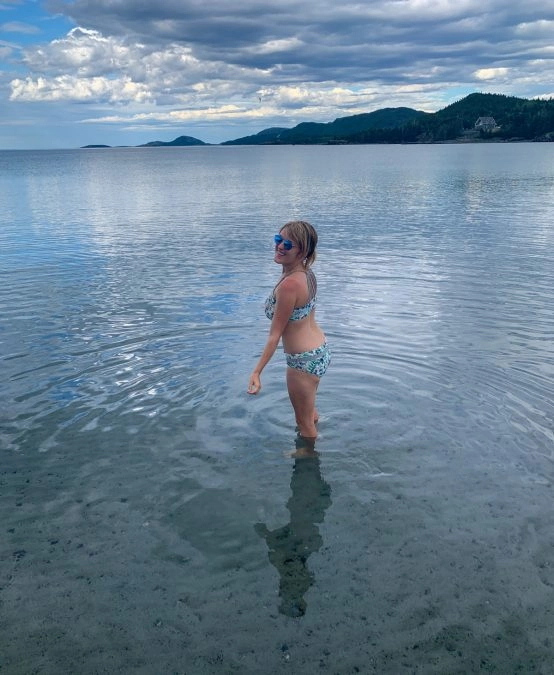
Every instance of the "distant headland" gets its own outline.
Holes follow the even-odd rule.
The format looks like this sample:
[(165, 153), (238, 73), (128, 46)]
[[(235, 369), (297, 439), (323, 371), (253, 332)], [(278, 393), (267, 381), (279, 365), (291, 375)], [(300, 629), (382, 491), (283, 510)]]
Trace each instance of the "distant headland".
[[(183, 147), (187, 146), (210, 145), (200, 140), (190, 136), (181, 136), (169, 142), (158, 141), (154, 141), (137, 146), (130, 146), (133, 147)], [(85, 145), (83, 148), (93, 149), (96, 148), (109, 148), (114, 146), (99, 144)], [(117, 146), (120, 147), (131, 147), (129, 146)]]
[[(334, 145), (382, 143), (389, 144), (462, 142), (485, 142), (554, 141), (554, 99), (526, 99), (497, 94), (474, 93), (434, 113), (429, 113), (405, 107), (385, 108), (372, 112), (339, 118), (327, 123), (303, 122), (292, 128), (272, 127), (253, 135), (223, 142), (218, 145), (294, 145), (325, 144)], [(212, 145), (190, 136), (180, 136), (169, 142), (155, 141), (133, 147), (183, 147)], [(82, 148), (107, 148), (112, 146), (93, 144)]]

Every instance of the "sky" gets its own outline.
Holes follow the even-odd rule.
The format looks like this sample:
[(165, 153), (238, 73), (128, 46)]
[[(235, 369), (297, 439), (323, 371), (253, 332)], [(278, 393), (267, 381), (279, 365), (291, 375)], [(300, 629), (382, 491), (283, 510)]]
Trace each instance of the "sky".
[(405, 106), (429, 112), (437, 111), (473, 92), (498, 93), (525, 98), (554, 98), (554, 0), (357, 0), (232, 0), (0, 0), (0, 149), (39, 149), (74, 148), (90, 144), (135, 145), (187, 135), (211, 144), (236, 139), (274, 126), (290, 128), (303, 121), (328, 122), (340, 117), (391, 107)]

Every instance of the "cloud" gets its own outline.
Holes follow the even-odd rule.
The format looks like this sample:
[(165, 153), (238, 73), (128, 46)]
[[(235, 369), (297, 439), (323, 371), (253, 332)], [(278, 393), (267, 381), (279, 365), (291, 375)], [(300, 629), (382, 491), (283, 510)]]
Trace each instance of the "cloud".
[(554, 20), (539, 19), (534, 21), (521, 23), (516, 27), (515, 34), (524, 39), (545, 39), (551, 43), (554, 33)]
[(193, 56), (191, 48), (177, 44), (166, 44), (163, 50), (119, 37), (105, 37), (91, 29), (75, 28), (63, 38), (25, 51), (25, 62), (29, 69), (43, 74), (37, 77), (18, 78), (12, 81), (11, 100), (41, 101), (56, 100), (107, 102), (143, 102), (147, 100), (167, 105), (195, 99), (223, 96), (253, 95), (265, 73), (253, 69), (247, 70), (220, 62), (202, 62)]
[[(508, 7), (500, 0), (390, 0), (336, 3), (325, 0), (312, 4), (291, 0), (246, 0), (238, 4), (229, 0), (214, 0), (208, 4), (195, 0), (158, 0), (155, 4), (131, 0), (75, 0), (58, 5), (73, 21), (94, 31), (109, 43), (118, 42), (139, 45), (143, 51), (155, 53), (180, 46), (200, 63), (223, 66), (266, 72), (286, 84), (311, 81), (362, 82), (372, 79), (404, 81), (419, 78), (426, 72), (428, 78), (439, 80), (449, 73), (473, 82), (473, 73), (481, 68), (503, 67), (502, 59), (511, 58), (524, 63), (521, 40), (527, 39), (526, 32), (539, 42), (533, 46), (533, 56), (538, 59), (551, 44), (547, 18), (536, 20), (537, 15), (544, 16), (547, 10), (534, 0), (527, 0), (524, 8)], [(49, 52), (52, 57), (58, 46), (52, 44)], [(30, 56), (30, 65), (37, 62)]]
[(311, 4), (298, 0), (211, 0), (209, 4), (199, 0), (50, 0), (50, 7), (75, 25), (67, 34), (43, 43), (24, 42), (22, 61), (9, 82), (11, 103), (40, 102), (76, 103), (88, 112), (73, 115), (91, 123), (147, 126), (150, 122), (177, 126), (204, 120), (243, 123), (259, 129), (268, 126), (291, 126), (304, 120), (327, 121), (336, 117), (398, 104), (431, 111), (486, 85), (488, 91), (531, 97), (548, 93), (554, 80), (554, 5), (535, 0), (515, 4), (497, 0), (360, 0), (356, 2), (323, 0)]
[(10, 33), (18, 33), (31, 35), (40, 33), (40, 30), (35, 26), (31, 24), (17, 21), (0, 24), (0, 31)]
[(475, 72), (475, 76), (480, 80), (491, 80), (506, 79), (509, 73), (509, 68), (483, 68), (485, 69), (480, 69)]
[(261, 44), (255, 45), (251, 47), (247, 47), (245, 51), (250, 53), (259, 55), (276, 54), (284, 54), (296, 49), (302, 45), (301, 41), (295, 37), (284, 39), (269, 40)]
[(113, 103), (127, 103), (131, 101), (137, 103), (142, 103), (151, 99), (151, 95), (145, 86), (133, 82), (126, 78), (110, 79), (99, 77), (83, 79), (65, 75), (50, 79), (40, 78), (35, 79), (27, 78), (25, 80), (17, 79), (12, 82), (12, 100), (41, 101), (59, 101), (63, 100), (76, 102), (103, 101)]
[(105, 37), (96, 31), (80, 28), (74, 28), (64, 38), (56, 39), (47, 44), (26, 49), (24, 60), (30, 70), (45, 74), (62, 75), (76, 70), (79, 76), (84, 77), (96, 76), (115, 71), (128, 68), (133, 59), (140, 59), (142, 55), (142, 46), (135, 44), (127, 45), (124, 40)]

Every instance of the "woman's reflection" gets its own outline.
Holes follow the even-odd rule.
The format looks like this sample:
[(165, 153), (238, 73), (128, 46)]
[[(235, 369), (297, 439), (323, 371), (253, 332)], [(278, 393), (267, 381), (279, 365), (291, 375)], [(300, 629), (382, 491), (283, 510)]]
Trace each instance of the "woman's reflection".
[(307, 562), (310, 555), (319, 550), (323, 542), (317, 524), (323, 522), (326, 509), (331, 505), (331, 487), (321, 476), (319, 455), (315, 451), (307, 452), (305, 446), (296, 454), (291, 481), (292, 494), (287, 503), (287, 507), (290, 512), (290, 521), (286, 526), (270, 531), (265, 524), (259, 523), (255, 525), (256, 532), (267, 541), (269, 559), (280, 575), (279, 594), (281, 601), (279, 610), (282, 614), (293, 617), (305, 615), (307, 604), (303, 597), (314, 581), (314, 574), (308, 569)]

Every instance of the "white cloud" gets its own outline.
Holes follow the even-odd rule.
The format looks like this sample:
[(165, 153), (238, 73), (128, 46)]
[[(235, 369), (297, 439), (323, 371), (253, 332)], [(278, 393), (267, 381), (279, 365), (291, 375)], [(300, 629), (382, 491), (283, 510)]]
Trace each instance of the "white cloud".
[(261, 70), (244, 68), (220, 62), (201, 61), (192, 54), (192, 48), (177, 44), (168, 44), (162, 49), (148, 47), (137, 41), (133, 42), (117, 37), (105, 37), (96, 31), (76, 27), (64, 37), (42, 46), (26, 49), (25, 62), (32, 71), (42, 73), (39, 77), (18, 78), (12, 82), (11, 100), (45, 100), (115, 101), (136, 100), (142, 102), (148, 99), (167, 105), (182, 101), (185, 95), (234, 95), (254, 92), (265, 75)]
[[(82, 120), (85, 123), (130, 124), (155, 122), (172, 123), (170, 124), (192, 121), (206, 121), (211, 117), (215, 117), (219, 120), (223, 120), (236, 119), (239, 115), (241, 118), (256, 117), (260, 117), (260, 111), (249, 110), (245, 108), (241, 108), (235, 105), (225, 105), (218, 107), (204, 108), (198, 109), (178, 110), (163, 112), (140, 113), (128, 116), (114, 115)], [(265, 113), (269, 111), (266, 108)]]
[(13, 46), (8, 43), (7, 43), (0, 41), (0, 58), (5, 59), (6, 59), (12, 55), (13, 51)]
[(551, 42), (554, 35), (554, 20), (541, 19), (536, 21), (520, 23), (516, 28), (515, 32), (518, 36), (525, 39), (540, 38), (545, 38)]
[(501, 68), (486, 68), (475, 71), (475, 75), (477, 79), (481, 80), (485, 80), (505, 79), (509, 72), (508, 68), (503, 67)]
[(30, 70), (44, 73), (63, 74), (77, 69), (82, 77), (99, 74), (108, 71), (115, 71), (127, 67), (133, 58), (140, 58), (141, 47), (138, 43), (128, 47), (123, 40), (118, 38), (106, 38), (96, 31), (79, 28), (75, 28), (62, 38), (54, 40), (47, 44), (26, 49), (24, 59)]
[(270, 40), (261, 44), (248, 47), (245, 51), (254, 54), (276, 54), (291, 51), (303, 45), (302, 41), (295, 37), (290, 38)]
[(31, 35), (40, 33), (40, 30), (35, 26), (31, 24), (23, 22), (13, 21), (0, 24), (0, 31), (4, 32), (26, 34)]
[(35, 78), (17, 79), (12, 82), (12, 92), (10, 100), (51, 102), (56, 101), (91, 102), (105, 101), (113, 104), (128, 103), (142, 103), (152, 99), (151, 94), (144, 85), (135, 83), (126, 78), (121, 78), (112, 80), (101, 77), (94, 77), (85, 79), (65, 75), (48, 79), (43, 77)]

